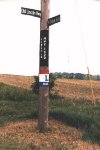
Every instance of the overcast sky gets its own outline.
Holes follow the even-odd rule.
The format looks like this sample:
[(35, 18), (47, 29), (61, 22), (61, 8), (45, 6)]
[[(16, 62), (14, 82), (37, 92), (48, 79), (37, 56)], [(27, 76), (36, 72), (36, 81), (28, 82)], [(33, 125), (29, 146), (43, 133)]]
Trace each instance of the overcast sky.
[[(50, 34), (49, 61), (50, 67), (49, 65), (50, 72), (76, 72), (87, 73), (87, 65), (89, 66), (91, 74), (100, 74), (100, 15), (100, 1), (92, 0), (51, 0), (50, 5), (50, 17), (53, 17), (59, 14), (61, 15), (61, 22), (54, 25), (50, 26)], [(38, 74), (39, 70), (39, 55), (40, 23), (40, 19), (35, 17), (23, 15), (21, 13), (21, 7), (25, 7), (40, 10), (40, 0), (0, 0), (0, 74), (10, 74), (29, 75), (33, 75)]]

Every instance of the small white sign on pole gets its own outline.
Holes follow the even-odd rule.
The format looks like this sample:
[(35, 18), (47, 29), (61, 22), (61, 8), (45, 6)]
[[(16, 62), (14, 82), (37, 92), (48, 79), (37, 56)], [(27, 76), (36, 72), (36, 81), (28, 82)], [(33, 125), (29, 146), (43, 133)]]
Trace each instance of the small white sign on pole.
[(39, 82), (49, 82), (49, 74), (39, 74)]

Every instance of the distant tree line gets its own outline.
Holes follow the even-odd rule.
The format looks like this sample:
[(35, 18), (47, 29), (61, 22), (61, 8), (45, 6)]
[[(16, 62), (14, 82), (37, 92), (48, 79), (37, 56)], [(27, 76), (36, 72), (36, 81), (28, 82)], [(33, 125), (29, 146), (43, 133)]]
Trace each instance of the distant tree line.
[[(74, 73), (60, 72), (56, 72), (54, 73), (53, 73), (55, 77), (60, 78), (73, 79), (86, 80), (90, 79), (89, 78), (89, 75), (88, 74), (78, 73)], [(96, 80), (100, 81), (100, 75), (90, 75), (90, 76), (92, 80)]]

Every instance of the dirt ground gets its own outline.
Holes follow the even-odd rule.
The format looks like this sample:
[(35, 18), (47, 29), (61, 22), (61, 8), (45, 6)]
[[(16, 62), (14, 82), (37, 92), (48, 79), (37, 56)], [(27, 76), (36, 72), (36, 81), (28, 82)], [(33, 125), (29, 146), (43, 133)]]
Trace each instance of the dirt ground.
[(4, 137), (5, 138), (9, 136), (9, 138), (10, 140), (15, 142), (16, 143), (20, 146), (23, 142), (23, 145), (30, 145), (32, 148), (32, 146), (36, 148), (41, 148), (41, 150), (59, 150), (57, 149), (64, 150), (100, 150), (100, 147), (97, 145), (89, 143), (82, 141), (81, 136), (82, 138), (82, 131), (63, 124), (61, 122), (53, 120), (51, 121), (49, 121), (50, 127), (53, 129), (45, 133), (38, 133), (40, 132), (36, 129), (37, 125), (37, 120), (26, 120), (28, 121), (23, 121), (19, 122), (6, 124), (5, 126), (0, 128), (0, 136)]

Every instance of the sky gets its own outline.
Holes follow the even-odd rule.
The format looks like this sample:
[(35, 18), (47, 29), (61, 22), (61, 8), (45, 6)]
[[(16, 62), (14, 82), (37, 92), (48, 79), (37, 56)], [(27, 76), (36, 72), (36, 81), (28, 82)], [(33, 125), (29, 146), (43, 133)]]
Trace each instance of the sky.
[[(87, 65), (89, 68), (91, 74), (100, 74), (100, 60), (99, 56), (100, 52), (100, 1), (94, 0), (50, 0), (50, 18), (60, 14), (61, 16), (61, 22), (60, 22), (49, 27), (50, 32), (49, 47), (49, 72), (74, 72), (83, 73), (87, 74)], [(6, 74), (29, 75), (37, 75), (39, 72), (39, 54), (40, 32), (40, 19), (32, 16), (22, 15), (21, 12), (21, 7), (30, 8), (40, 10), (40, 0), (0, 0), (0, 74)]]

